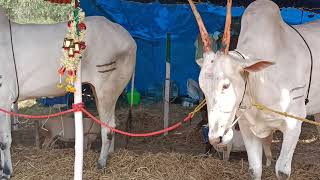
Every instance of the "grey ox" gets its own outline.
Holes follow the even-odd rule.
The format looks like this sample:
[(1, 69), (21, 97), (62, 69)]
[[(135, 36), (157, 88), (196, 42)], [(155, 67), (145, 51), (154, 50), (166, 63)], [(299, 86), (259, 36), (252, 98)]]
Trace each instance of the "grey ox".
[[(225, 47), (223, 52), (214, 53), (211, 49), (209, 38), (203, 23), (192, 2), (189, 0), (197, 20), (204, 44), (204, 60), (200, 62), (201, 70), (199, 77), (200, 87), (204, 93), (207, 103), (209, 127), (209, 139), (211, 144), (223, 147), (231, 141), (233, 134), (231, 126), (238, 107), (245, 107), (244, 118), (239, 119), (240, 130), (247, 150), (249, 165), (249, 173), (252, 179), (261, 179), (262, 169), (262, 139), (271, 135), (274, 130), (280, 130), (283, 134), (283, 141), (280, 155), (275, 166), (277, 179), (289, 179), (291, 172), (292, 157), (298, 141), (301, 130), (301, 122), (295, 119), (259, 110), (251, 105), (254, 103), (258, 103), (279, 111), (287, 112), (295, 116), (304, 117), (308, 114), (314, 114), (320, 111), (320, 98), (316, 97), (320, 90), (320, 50), (320, 20), (301, 25), (294, 26), (295, 30), (284, 22), (281, 17), (279, 7), (270, 0), (256, 0), (247, 7), (243, 15), (241, 23), (241, 30), (236, 51), (228, 51), (231, 18), (230, 10), (227, 16), (224, 41)], [(305, 99), (307, 98), (309, 83), (310, 83), (309, 103), (305, 106)], [(312, 63), (308, 46), (309, 46), (313, 59)], [(231, 0), (227, 0), (229, 5), (231, 10)], [(309, 75), (312, 74), (311, 83)]]
[[(61, 23), (50, 25), (24, 25), (9, 22), (4, 9), (0, 7), (0, 108), (10, 110), (11, 105), (16, 99), (21, 100), (45, 96), (59, 96), (65, 94), (64, 90), (56, 87), (58, 76), (57, 71), (60, 65), (59, 59), (62, 53), (62, 45), (64, 37), (67, 31), (67, 27), (66, 23)], [(102, 121), (114, 127), (115, 125), (115, 106), (118, 98), (129, 81), (134, 71), (136, 54), (136, 43), (127, 31), (119, 25), (111, 22), (103, 17), (88, 17), (86, 20), (87, 28), (85, 41), (87, 46), (82, 62), (82, 77), (83, 83), (89, 83), (94, 87), (96, 96), (99, 115)], [(11, 142), (11, 125), (9, 116), (2, 113), (0, 115), (0, 129), (1, 167), (0, 179), (5, 178), (9, 178), (13, 172), (10, 152)], [(102, 142), (102, 147), (98, 163), (98, 167), (105, 167), (108, 155), (114, 149), (114, 134), (107, 128), (101, 128)], [(16, 66), (17, 77), (16, 77), (14, 61)]]

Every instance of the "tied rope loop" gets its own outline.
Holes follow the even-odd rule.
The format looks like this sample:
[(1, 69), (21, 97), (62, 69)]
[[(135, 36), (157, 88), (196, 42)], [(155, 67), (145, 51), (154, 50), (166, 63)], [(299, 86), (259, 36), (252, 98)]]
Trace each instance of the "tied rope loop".
[(73, 111), (76, 112), (83, 111), (83, 110), (85, 107), (84, 103), (82, 101), (81, 103), (73, 104), (72, 107)]
[(190, 112), (188, 117), (193, 118), (194, 115), (198, 112), (206, 105), (206, 101), (204, 100), (191, 112)]
[(183, 124), (191, 120), (197, 112), (198, 112), (206, 105), (206, 101), (204, 100), (197, 106), (196, 107), (193, 111), (189, 113), (187, 117), (181, 121), (179, 122), (182, 124)]

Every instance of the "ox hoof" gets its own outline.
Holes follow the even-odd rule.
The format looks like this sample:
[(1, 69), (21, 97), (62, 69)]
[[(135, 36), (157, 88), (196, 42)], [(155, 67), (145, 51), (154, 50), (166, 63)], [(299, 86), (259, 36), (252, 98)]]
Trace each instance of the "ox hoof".
[(278, 172), (278, 177), (277, 175), (278, 180), (285, 180), (289, 179), (289, 175), (284, 173), (285, 172), (279, 171)]
[(6, 145), (6, 144), (0, 142), (0, 148), (1, 150), (5, 150), (7, 146)]
[(251, 167), (249, 170), (249, 179), (254, 180), (261, 180), (261, 177), (258, 177), (255, 173), (255, 172)]
[(272, 163), (271, 160), (267, 160), (266, 165), (266, 167), (270, 167)]
[(9, 180), (12, 175), (12, 169), (8, 168), (5, 166), (6, 167), (2, 168), (2, 177), (0, 173), (0, 176), (1, 177), (0, 180)]
[(0, 180), (9, 180), (10, 179), (10, 175), (5, 175), (1, 176)]
[(102, 169), (106, 168), (106, 160), (98, 160), (97, 165), (97, 166), (98, 169)]

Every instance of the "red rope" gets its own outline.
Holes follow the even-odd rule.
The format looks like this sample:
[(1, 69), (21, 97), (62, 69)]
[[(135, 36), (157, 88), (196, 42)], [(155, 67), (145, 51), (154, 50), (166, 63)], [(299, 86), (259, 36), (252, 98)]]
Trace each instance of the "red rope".
[(71, 113), (75, 111), (74, 109), (70, 109), (66, 111), (61, 112), (48, 115), (31, 115), (19, 114), (5, 110), (0, 108), (0, 112), (3, 112), (10, 115), (20, 117), (32, 119), (44, 119), (54, 117), (60, 116), (66, 114)]
[[(179, 122), (167, 128), (160, 130), (152, 132), (146, 133), (139, 133), (141, 134), (125, 132), (114, 128), (103, 122), (95, 117), (86, 110), (84, 109), (82, 109), (82, 113), (83, 112), (97, 123), (101, 125), (102, 127), (106, 127), (117, 133), (127, 136), (134, 137), (147, 137), (159, 135), (173, 130), (176, 129), (182, 125), (182, 122)], [(185, 122), (186, 122), (190, 120), (191, 118), (191, 114), (190, 114), (182, 121)]]
[(61, 112), (48, 115), (30, 115), (20, 114), (8, 111), (0, 108), (0, 112), (2, 112), (11, 115), (25, 118), (34, 119), (42, 119), (54, 117), (59, 116), (70, 113), (75, 112), (81, 111), (96, 122), (97, 123), (103, 127), (109, 128), (110, 129), (114, 132), (127, 136), (134, 137), (147, 137), (159, 135), (176, 129), (181, 126), (184, 122), (188, 122), (192, 118), (192, 114), (190, 114), (181, 122), (179, 122), (167, 128), (160, 130), (152, 132), (146, 133), (131, 133), (122, 131), (115, 128), (114, 128), (98, 119), (86, 110), (83, 103), (78, 103), (80, 104), (73, 104), (71, 109)]

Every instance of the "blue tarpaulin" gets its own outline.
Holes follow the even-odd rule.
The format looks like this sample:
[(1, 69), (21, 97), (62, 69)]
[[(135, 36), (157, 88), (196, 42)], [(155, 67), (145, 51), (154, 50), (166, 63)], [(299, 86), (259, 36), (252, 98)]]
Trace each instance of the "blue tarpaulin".
[[(121, 0), (81, 0), (81, 6), (88, 16), (97, 15), (104, 16), (113, 21), (120, 24), (129, 31), (136, 41), (138, 47), (137, 52), (136, 77), (135, 82), (136, 89), (142, 93), (156, 84), (164, 84), (165, 78), (166, 46), (166, 34), (171, 33), (171, 80), (178, 84), (181, 96), (187, 94), (186, 89), (187, 79), (190, 78), (197, 80), (200, 69), (195, 62), (195, 48), (194, 43), (199, 32), (195, 19), (188, 4), (172, 4), (168, 5), (155, 2), (146, 4)], [(210, 34), (216, 31), (223, 31), (225, 18), (226, 8), (209, 4), (204, 3), (196, 5)], [(292, 8), (286, 8), (282, 10), (282, 15), (285, 21), (290, 24), (299, 24), (311, 21), (320, 18), (320, 15)], [(241, 16), (244, 10), (244, 7), (233, 7), (232, 12), (232, 16)]]

